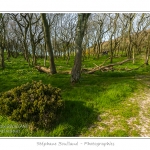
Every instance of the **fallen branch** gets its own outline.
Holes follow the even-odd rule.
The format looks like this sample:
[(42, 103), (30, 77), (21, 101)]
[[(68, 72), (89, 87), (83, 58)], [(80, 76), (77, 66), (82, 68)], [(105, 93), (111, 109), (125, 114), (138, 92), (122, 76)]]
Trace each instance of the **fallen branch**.
[(110, 59), (110, 57), (109, 57), (99, 66), (103, 66), (106, 62), (106, 61)]
[(106, 71), (111, 70), (113, 70), (113, 66), (119, 65), (123, 65), (122, 64), (127, 62), (131, 60), (132, 59), (128, 59), (124, 60), (124, 61), (111, 64), (104, 66), (101, 65), (92, 69), (93, 70), (88, 71), (87, 74), (90, 74), (95, 72), (99, 70), (102, 71), (108, 70)]
[(136, 68), (132, 69), (126, 68), (116, 69), (114, 70), (125, 71), (132, 71), (137, 70), (145, 65), (145, 63)]
[[(82, 68), (82, 72), (87, 73), (92, 70), (94, 69), (90, 68)], [(102, 64), (98, 66), (97, 64), (93, 63), (96, 67), (97, 68), (103, 66), (106, 62), (106, 61), (110, 59), (110, 57), (106, 59)]]
[(96, 67), (99, 67), (97, 64), (93, 63)]
[(39, 66), (35, 66), (35, 67), (38, 71), (48, 73), (49, 74), (50, 73), (50, 69), (45, 67)]

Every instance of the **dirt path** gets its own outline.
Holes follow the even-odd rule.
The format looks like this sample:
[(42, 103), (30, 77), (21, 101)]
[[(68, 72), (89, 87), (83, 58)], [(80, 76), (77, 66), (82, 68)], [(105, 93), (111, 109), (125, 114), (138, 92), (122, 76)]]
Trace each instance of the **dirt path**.
[[(137, 93), (134, 97), (129, 100), (134, 101), (132, 102), (137, 103), (140, 109), (139, 114), (137, 117), (133, 118), (129, 121), (129, 125), (131, 125), (132, 124), (134, 129), (139, 131), (140, 136), (143, 137), (150, 137), (150, 88), (144, 88), (146, 89), (142, 89), (144, 90), (140, 92), (142, 93)], [(150, 86), (150, 76), (141, 76), (136, 79), (139, 80), (148, 87)], [(139, 120), (139, 125), (134, 124), (134, 126), (132, 122), (134, 120)]]
[(136, 79), (137, 80), (143, 84), (145, 85), (145, 89), (144, 89), (137, 93), (132, 97), (129, 100), (130, 102), (138, 105), (139, 109), (139, 111), (138, 116), (134, 117), (132, 117), (128, 120), (127, 120), (129, 127), (130, 125), (131, 130), (135, 130), (139, 133), (140, 137), (150, 137), (150, 76), (140, 76), (136, 77)]
[(140, 94), (135, 96), (135, 97), (130, 98), (130, 101), (133, 103), (137, 103), (139, 108), (139, 111), (138, 116), (129, 118), (127, 121), (127, 122), (131, 129), (132, 132), (133, 130), (138, 132), (141, 138), (142, 137), (150, 137), (150, 90), (146, 90), (148, 89), (144, 90), (144, 92), (138, 93)]
[(139, 101), (140, 110), (139, 115), (139, 120), (141, 125), (139, 126), (138, 126), (140, 130), (140, 135), (143, 137), (150, 137), (150, 89), (149, 91), (144, 93), (145, 94), (143, 98), (141, 96), (141, 101)]
[[(110, 133), (110, 136), (123, 136), (136, 137), (134, 136), (143, 137), (150, 137), (150, 76), (139, 76), (134, 79), (145, 85), (145, 88), (140, 91), (136, 93), (130, 98), (123, 103), (123, 105), (125, 109), (121, 108), (120, 107), (120, 111), (119, 108), (113, 111), (111, 110), (106, 112), (102, 114), (100, 114), (100, 120), (98, 116), (98, 121), (93, 125), (89, 128), (89, 132), (85, 135), (88, 136), (101, 136), (106, 134), (108, 136)], [(127, 116), (129, 112), (133, 112), (131, 116)]]

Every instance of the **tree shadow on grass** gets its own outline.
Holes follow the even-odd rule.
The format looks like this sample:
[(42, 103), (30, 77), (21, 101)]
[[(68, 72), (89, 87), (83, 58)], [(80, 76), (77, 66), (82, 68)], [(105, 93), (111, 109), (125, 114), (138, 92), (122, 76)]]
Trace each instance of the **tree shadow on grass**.
[(91, 108), (86, 106), (85, 103), (86, 102), (78, 101), (65, 101), (65, 107), (63, 111), (60, 119), (56, 126), (56, 127), (52, 132), (51, 136), (66, 136), (64, 137), (73, 136), (78, 136), (82, 133), (80, 132), (87, 130), (92, 123), (97, 120), (98, 112), (91, 107)]
[[(19, 132), (19, 133), (16, 134), (14, 133), (5, 134), (2, 136), (7, 137), (15, 137), (13, 136), (22, 137), (26, 136), (29, 137), (70, 137), (77, 137), (81, 135), (82, 135), (82, 131), (83, 133), (97, 120), (98, 112), (95, 110), (90, 106), (87, 107), (85, 102), (79, 101), (72, 101), (66, 100), (65, 102), (65, 106), (60, 117), (55, 125), (53, 129), (49, 129), (39, 128), (38, 130), (34, 130), (33, 132), (28, 128), (18, 128)], [(19, 123), (9, 120), (4, 117), (5, 118), (4, 123), (15, 124), (19, 126)], [(30, 127), (30, 125), (27, 126)]]

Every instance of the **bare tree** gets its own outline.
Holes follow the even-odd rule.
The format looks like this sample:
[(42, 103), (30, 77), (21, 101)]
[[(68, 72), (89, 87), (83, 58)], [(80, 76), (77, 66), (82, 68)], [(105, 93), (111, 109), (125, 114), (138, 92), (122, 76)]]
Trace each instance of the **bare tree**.
[(0, 14), (0, 67), (4, 69), (5, 68), (4, 59), (4, 50), (6, 47), (7, 41), (6, 43), (7, 29), (6, 31), (7, 27), (6, 29), (8, 22), (7, 14)]
[(103, 40), (104, 42), (104, 37), (106, 33), (107, 31), (108, 33), (109, 27), (107, 25), (107, 21), (108, 19), (107, 14), (103, 13), (101, 14), (95, 14), (93, 22), (95, 32), (94, 30), (95, 33), (96, 31), (96, 42), (97, 52), (96, 57), (99, 58), (101, 53), (102, 53), (103, 49), (102, 51)]
[(27, 61), (29, 64), (30, 66), (30, 60), (29, 56), (30, 52), (29, 53), (28, 38), (29, 24), (30, 23), (26, 21), (27, 14), (11, 14), (12, 18), (17, 24), (17, 27), (16, 25), (14, 31), (17, 35), (19, 34), (21, 35), (21, 39), (20, 39), (23, 45), (24, 52), (24, 56)]
[(68, 64), (68, 62), (70, 59), (70, 54), (72, 51), (72, 46), (74, 42), (75, 27), (76, 23), (75, 25), (76, 15), (74, 14), (63, 14), (65, 15), (61, 16), (60, 22), (61, 21), (59, 28), (58, 26), (58, 31), (59, 31), (57, 35), (58, 35), (58, 38), (60, 42), (58, 43), (62, 45), (64, 59), (67, 59), (66, 63)]
[(82, 54), (82, 43), (85, 31), (87, 27), (87, 22), (90, 15), (89, 13), (85, 14), (87, 13), (84, 14), (80, 13), (78, 15), (78, 20), (76, 28), (75, 44), (76, 52), (76, 54), (74, 62), (74, 65), (71, 72), (71, 83), (75, 83), (79, 81), (81, 74), (81, 70)]
[(116, 36), (115, 38), (115, 36), (117, 29), (117, 23), (119, 15), (118, 13), (114, 14), (109, 14), (110, 20), (110, 25), (109, 23), (110, 29), (110, 35), (109, 39), (110, 45), (110, 63), (114, 62), (113, 61), (114, 54), (114, 50), (115, 50), (118, 43), (117, 38)]
[(4, 19), (4, 15), (2, 14), (0, 14), (0, 67), (4, 69), (5, 65), (4, 64), (4, 52), (5, 44), (4, 46), (5, 42), (5, 28)]
[(24, 17), (24, 18), (29, 25), (29, 31), (30, 39), (32, 50), (32, 65), (36, 65), (36, 48), (37, 46), (43, 38), (43, 32), (41, 28), (40, 21), (41, 21), (40, 19), (40, 15), (39, 15), (35, 13), (33, 14), (34, 13), (29, 14), (30, 13), (23, 15), (22, 13), (22, 17)]
[(132, 52), (133, 48), (132, 50), (133, 45), (132, 44), (132, 40), (133, 26), (133, 21), (136, 15), (135, 13), (131, 13), (127, 14), (124, 14), (125, 17), (128, 21), (128, 48), (127, 55), (129, 59), (132, 58)]
[(51, 74), (53, 74), (57, 73), (56, 70), (55, 64), (54, 61), (53, 51), (51, 41), (51, 37), (49, 28), (48, 21), (46, 17), (46, 15), (47, 14), (43, 13), (41, 15), (43, 26), (44, 32), (44, 36), (47, 50), (48, 50), (50, 62), (50, 70)]

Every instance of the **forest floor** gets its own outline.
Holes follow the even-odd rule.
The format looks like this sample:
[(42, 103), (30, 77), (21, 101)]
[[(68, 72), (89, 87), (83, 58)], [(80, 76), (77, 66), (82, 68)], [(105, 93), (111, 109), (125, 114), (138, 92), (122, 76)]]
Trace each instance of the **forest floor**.
[(146, 75), (139, 75), (135, 77), (135, 80), (137, 80), (146, 87), (144, 89), (140, 89), (140, 91), (136, 92), (129, 98), (124, 103), (124, 110), (131, 106), (134, 108), (130, 111), (136, 111), (133, 109), (137, 107), (138, 113), (139, 114), (131, 117), (127, 117), (123, 115), (120, 114), (118, 110), (110, 111), (108, 111), (101, 115), (97, 118), (97, 122), (90, 127), (88, 133), (87, 132), (86, 136), (95, 136), (101, 132), (109, 132), (112, 136), (116, 134), (114, 133), (120, 132), (120, 136), (125, 134), (126, 133), (122, 131), (128, 131), (130, 135), (131, 136), (146, 137), (150, 137), (150, 76)]
[[(150, 137), (150, 69), (150, 65), (141, 67), (137, 70), (129, 71), (119, 71), (123, 68), (135, 69), (143, 64), (143, 60), (137, 61), (133, 65), (131, 61), (117, 67), (115, 71), (103, 72), (98, 71), (92, 74), (87, 74), (83, 72), (80, 82), (74, 85), (70, 84), (70, 74), (69, 74), (73, 64), (73, 57), (68, 64), (62, 59), (56, 60), (56, 64), (58, 73), (54, 75), (50, 75), (45, 73), (40, 72), (32, 66), (28, 66), (28, 63), (21, 56), (17, 58), (11, 58), (11, 61), (5, 61), (6, 67), (4, 70), (0, 70), (0, 94), (28, 82), (43, 80), (41, 81), (45, 84), (51, 84), (53, 87), (57, 87), (61, 89), (62, 99), (64, 101), (65, 105), (62, 115), (58, 123), (54, 128), (49, 130), (39, 129), (33, 132), (28, 128), (19, 128), (19, 122), (12, 121), (7, 117), (0, 115), (0, 136), (5, 137), (22, 137), (26, 136), (33, 137), (61, 137), (72, 137), (76, 136), (87, 137)], [(84, 60), (83, 64), (84, 68), (93, 68), (95, 64), (101, 64), (108, 58), (103, 57), (99, 60), (91, 58)], [(18, 126), (15, 130), (15, 133), (11, 132), (10, 128), (6, 133), (4, 128), (11, 125)], [(126, 58), (117, 58), (114, 59), (114, 63), (122, 61)], [(43, 64), (43, 59), (39, 59), (38, 62), (42, 67)], [(106, 65), (110, 63), (107, 61)]]

